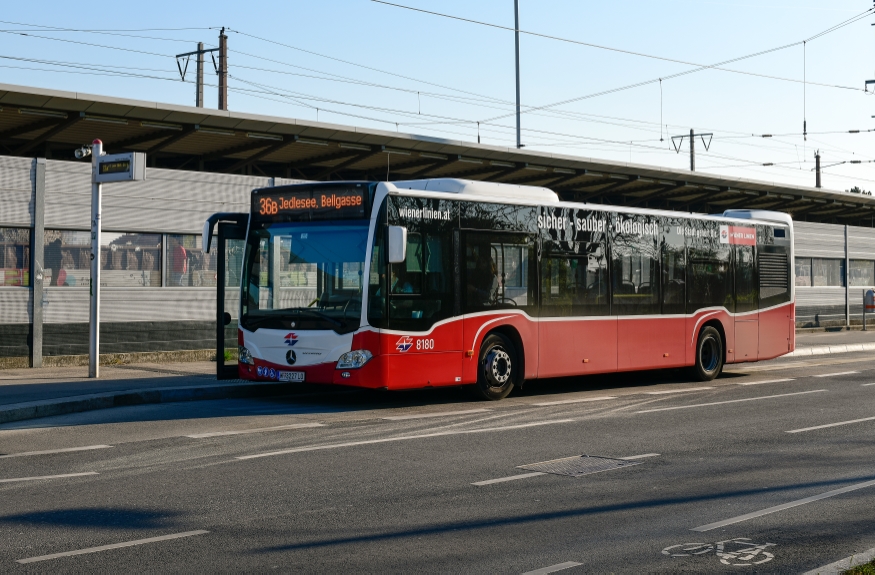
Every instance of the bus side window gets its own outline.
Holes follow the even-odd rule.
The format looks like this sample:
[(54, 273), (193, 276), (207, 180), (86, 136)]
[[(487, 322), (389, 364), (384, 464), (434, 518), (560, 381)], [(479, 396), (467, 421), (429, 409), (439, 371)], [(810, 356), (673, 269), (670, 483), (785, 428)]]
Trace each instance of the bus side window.
[(532, 289), (535, 282), (531, 280), (530, 273), (534, 273), (530, 263), (533, 259), (534, 243), (529, 236), (518, 234), (495, 234), (475, 232), (466, 232), (464, 236), (463, 295), (465, 312), (474, 312), (489, 309), (527, 309), (535, 304), (535, 298)]
[(640, 215), (619, 214), (612, 236), (612, 274), (613, 278), (612, 311), (613, 315), (627, 315), (656, 314), (660, 313), (660, 277), (658, 272), (660, 260), (660, 239), (659, 226), (655, 217)]
[(719, 238), (719, 222), (700, 220), (689, 220), (691, 234), (688, 241), (689, 264), (687, 271), (688, 288), (687, 293), (687, 313), (693, 313), (702, 308), (724, 307), (730, 311), (735, 310), (731, 268), (731, 250), (729, 244), (721, 244)]
[(663, 225), (662, 266), (661, 270), (662, 280), (662, 314), (683, 314), (685, 310), (686, 288), (686, 252), (684, 234), (684, 228), (685, 220), (677, 218), (665, 218)]

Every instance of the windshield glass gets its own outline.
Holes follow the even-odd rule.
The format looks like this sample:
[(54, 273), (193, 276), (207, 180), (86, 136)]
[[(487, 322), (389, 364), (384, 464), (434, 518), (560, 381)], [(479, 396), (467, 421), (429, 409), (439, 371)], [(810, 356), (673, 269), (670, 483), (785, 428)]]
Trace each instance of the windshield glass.
[(340, 333), (347, 333), (359, 328), (361, 318), (362, 286), (368, 229), (367, 222), (308, 222), (304, 223), (262, 223), (254, 225), (249, 234), (244, 264), (243, 297), (241, 325), (250, 332), (260, 328), (281, 329), (331, 329)]

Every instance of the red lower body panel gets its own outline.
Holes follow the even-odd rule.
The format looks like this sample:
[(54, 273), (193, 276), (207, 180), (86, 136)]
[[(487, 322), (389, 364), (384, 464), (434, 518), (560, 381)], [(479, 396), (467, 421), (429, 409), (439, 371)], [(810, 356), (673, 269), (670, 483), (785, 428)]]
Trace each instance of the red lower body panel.
[(512, 311), (462, 317), (437, 326), (425, 334), (408, 334), (373, 330), (363, 331), (353, 336), (353, 349), (368, 349), (374, 354), (374, 358), (359, 370), (337, 370), (334, 362), (302, 367), (272, 365), (256, 358), (254, 366), (240, 364), (240, 377), (252, 380), (277, 381), (279, 371), (304, 371), (306, 383), (338, 384), (370, 388), (404, 389), (476, 383), (480, 347), (487, 334), (500, 331), (517, 346), (522, 345), (522, 357), (517, 358), (524, 366), (526, 379), (690, 366), (694, 364), (698, 337), (705, 324), (715, 326), (725, 339), (727, 363), (733, 363), (769, 359), (788, 353), (795, 348), (795, 305), (791, 303), (784, 306), (745, 314), (730, 314), (724, 309), (703, 310), (691, 316), (653, 317), (622, 317), (610, 316), (582, 320), (534, 319), (524, 314)]

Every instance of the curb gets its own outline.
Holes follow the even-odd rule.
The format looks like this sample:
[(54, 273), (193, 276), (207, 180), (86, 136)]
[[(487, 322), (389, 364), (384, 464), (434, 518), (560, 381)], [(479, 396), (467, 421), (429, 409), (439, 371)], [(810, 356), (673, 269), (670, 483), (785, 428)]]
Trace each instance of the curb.
[(865, 564), (871, 561), (875, 556), (875, 548), (873, 548), (858, 554), (856, 554), (836, 562), (807, 572), (802, 575), (839, 575), (845, 571), (857, 566)]
[(282, 383), (231, 383), (194, 386), (137, 389), (73, 396), (55, 399), (0, 405), (0, 424), (18, 421), (115, 407), (190, 401), (273, 396), (289, 394), (294, 390), (290, 384)]
[(875, 350), (875, 343), (867, 343), (863, 344), (853, 344), (825, 346), (816, 346), (799, 348), (783, 357), (797, 357), (821, 355), (867, 351), (871, 351)]

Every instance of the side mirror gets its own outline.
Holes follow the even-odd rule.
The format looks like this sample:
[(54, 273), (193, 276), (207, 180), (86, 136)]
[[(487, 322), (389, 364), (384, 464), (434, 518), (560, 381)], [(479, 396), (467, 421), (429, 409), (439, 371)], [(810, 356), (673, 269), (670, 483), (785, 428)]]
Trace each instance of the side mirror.
[(231, 316), (229, 312), (224, 312), (223, 319), (224, 325), (226, 326), (230, 325), (230, 324), (232, 320)]
[(388, 226), (388, 259), (389, 263), (401, 263), (406, 261), (407, 228), (399, 226)]

